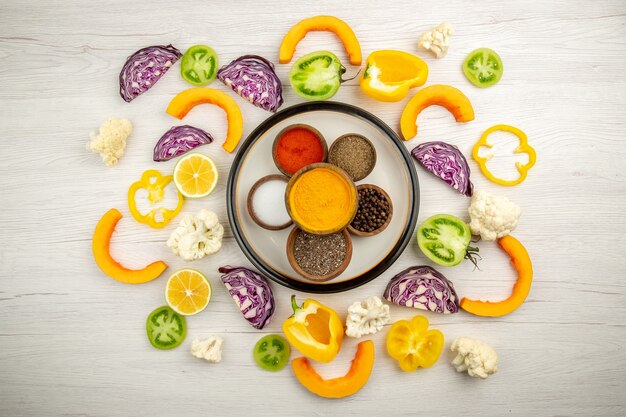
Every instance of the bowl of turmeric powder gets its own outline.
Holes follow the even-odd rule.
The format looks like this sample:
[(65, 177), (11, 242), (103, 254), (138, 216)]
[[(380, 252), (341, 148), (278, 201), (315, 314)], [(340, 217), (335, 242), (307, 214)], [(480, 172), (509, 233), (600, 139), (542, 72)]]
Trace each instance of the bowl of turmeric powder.
[(306, 166), (294, 174), (288, 183), (285, 194), (285, 204), (290, 217), (299, 228), (311, 234), (324, 235), (335, 233), (346, 228), (355, 216), (358, 206), (358, 196), (356, 187), (351, 179), (345, 171), (331, 164), (325, 163), (315, 163)]

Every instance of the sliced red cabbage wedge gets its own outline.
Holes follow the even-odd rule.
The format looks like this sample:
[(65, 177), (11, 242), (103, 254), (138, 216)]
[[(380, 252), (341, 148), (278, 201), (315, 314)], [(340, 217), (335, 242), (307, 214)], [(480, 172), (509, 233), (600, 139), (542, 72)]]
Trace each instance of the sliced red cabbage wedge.
[(456, 146), (440, 141), (421, 143), (410, 152), (416, 160), (427, 170), (435, 175), (465, 196), (471, 197), (473, 192), (473, 185), (470, 180), (470, 169), (466, 159)]
[(273, 314), (275, 309), (275, 303), (272, 291), (266, 279), (261, 276), (257, 273), (244, 267), (237, 267), (225, 266), (219, 268), (219, 272), (224, 273), (221, 278), (227, 289), (245, 318), (254, 328), (261, 329), (270, 323)]
[(153, 154), (153, 160), (157, 162), (166, 161), (183, 154), (199, 146), (210, 143), (214, 140), (211, 135), (203, 130), (189, 125), (184, 125), (173, 127), (163, 134), (155, 146)]
[(239, 95), (254, 105), (270, 112), (276, 112), (283, 102), (281, 82), (274, 70), (274, 65), (269, 61), (261, 56), (253, 55), (246, 55), (238, 58), (218, 70), (217, 74), (217, 78)]
[(448, 314), (457, 313), (459, 310), (459, 298), (455, 290), (452, 282), (448, 280), (445, 276), (429, 266), (414, 266), (406, 269), (399, 273), (390, 280), (384, 293), (384, 298), (390, 302), (398, 305), (416, 308), (438, 313)]
[(120, 93), (121, 97), (128, 103), (151, 88), (173, 65), (182, 55), (180, 51), (171, 45), (165, 46), (152, 46), (141, 49), (133, 54), (128, 58), (119, 75)]

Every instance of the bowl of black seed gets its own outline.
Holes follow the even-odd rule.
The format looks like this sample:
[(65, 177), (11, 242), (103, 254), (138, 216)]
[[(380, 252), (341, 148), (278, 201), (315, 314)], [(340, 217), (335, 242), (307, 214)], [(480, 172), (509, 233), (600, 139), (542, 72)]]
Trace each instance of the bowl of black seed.
[(393, 207), (391, 199), (387, 193), (381, 188), (372, 184), (363, 184), (356, 187), (359, 201), (357, 212), (354, 218), (348, 227), (348, 230), (355, 235), (364, 237), (377, 235), (386, 229), (390, 222), (393, 214)]
[(355, 182), (363, 179), (372, 172), (376, 163), (376, 153), (375, 148), (371, 141), (365, 137), (361, 135), (353, 133), (349, 133), (341, 136), (334, 141), (329, 150), (328, 155), (328, 163), (335, 165), (344, 170)]
[(346, 229), (339, 232), (327, 235), (316, 235), (305, 232), (295, 226), (287, 239), (287, 255), (289, 263), (296, 272), (303, 277), (312, 281), (321, 282), (330, 280), (341, 274), (349, 265), (352, 255), (352, 242), (349, 234)]

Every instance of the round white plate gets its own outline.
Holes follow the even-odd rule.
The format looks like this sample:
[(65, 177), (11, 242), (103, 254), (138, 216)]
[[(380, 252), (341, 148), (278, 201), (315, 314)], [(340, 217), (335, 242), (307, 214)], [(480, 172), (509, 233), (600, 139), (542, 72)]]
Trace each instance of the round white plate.
[[(419, 189), (417, 175), (411, 158), (398, 137), (386, 124), (370, 113), (357, 107), (337, 102), (314, 102), (300, 104), (283, 110), (270, 117), (254, 130), (242, 145), (232, 165), (227, 185), (227, 202), (229, 219), (235, 238), (246, 256), (265, 276), (288, 287), (307, 292), (336, 292), (348, 290), (372, 280), (391, 266), (409, 242), (416, 223), (419, 206)], [(391, 197), (394, 209), (391, 222), (383, 232), (371, 237), (359, 237), (352, 234), (353, 250), (352, 260), (344, 272), (332, 280), (321, 283), (310, 281), (298, 275), (289, 264), (286, 253), (286, 241), (292, 227), (278, 231), (272, 231), (261, 228), (251, 218), (247, 209), (247, 196), (254, 183), (262, 177), (271, 174), (280, 174), (272, 159), (272, 145), (278, 132), (287, 126), (296, 123), (308, 124), (320, 131), (325, 138), (329, 149), (335, 139), (346, 133), (358, 133), (368, 138), (376, 148), (377, 160), (374, 170), (357, 184), (374, 184), (384, 189)]]

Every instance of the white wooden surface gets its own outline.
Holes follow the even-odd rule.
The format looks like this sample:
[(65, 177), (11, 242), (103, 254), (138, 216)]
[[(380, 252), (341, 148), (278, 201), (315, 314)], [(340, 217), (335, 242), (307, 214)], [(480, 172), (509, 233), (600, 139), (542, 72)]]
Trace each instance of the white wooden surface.
[[(586, 416), (625, 415), (626, 319), (626, 179), (623, 168), (626, 152), (626, 6), (623, 1), (516, 2), (488, 1), (472, 4), (460, 2), (292, 2), (129, 2), (102, 0), (89, 5), (79, 0), (58, 2), (3, 0), (0, 5), (0, 136), (2, 143), (0, 180), (0, 416), (140, 416), (211, 415), (329, 416), (334, 415)], [(476, 121), (461, 126), (442, 108), (429, 108), (420, 117), (420, 138), (406, 144), (409, 149), (422, 140), (445, 140), (458, 145), (467, 156), (482, 131), (496, 123), (509, 123), (525, 130), (539, 157), (525, 184), (509, 189), (488, 182), (471, 159), (474, 186), (507, 195), (523, 207), (523, 216), (516, 234), (532, 255), (536, 274), (530, 296), (519, 312), (499, 319), (479, 318), (463, 313), (447, 317), (427, 315), (446, 336), (446, 352), (434, 367), (406, 375), (384, 353), (384, 332), (375, 336), (377, 358), (370, 382), (356, 396), (336, 401), (317, 398), (300, 386), (289, 369), (273, 374), (258, 370), (251, 358), (252, 345), (264, 334), (278, 332), (289, 313), (289, 290), (273, 284), (278, 307), (271, 326), (256, 332), (242, 319), (218, 278), (219, 265), (249, 265), (227, 228), (223, 251), (193, 265), (209, 275), (215, 293), (207, 311), (188, 319), (188, 339), (174, 352), (151, 349), (144, 332), (145, 315), (162, 303), (165, 277), (141, 286), (126, 286), (104, 276), (93, 263), (90, 246), (92, 229), (105, 210), (117, 206), (124, 215), (113, 242), (114, 255), (134, 268), (164, 258), (172, 271), (184, 265), (164, 245), (175, 223), (158, 232), (132, 221), (126, 205), (126, 189), (146, 168), (172, 169), (173, 163), (153, 164), (150, 153), (158, 136), (177, 121), (163, 113), (170, 98), (186, 86), (177, 74), (178, 65), (149, 92), (128, 105), (118, 97), (117, 72), (129, 54), (146, 45), (171, 43), (183, 50), (194, 43), (212, 44), (224, 64), (240, 55), (254, 53), (276, 61), (281, 36), (299, 19), (322, 13), (335, 15), (348, 21), (359, 37), (365, 56), (375, 49), (400, 49), (416, 53), (430, 64), (429, 83), (455, 84), (469, 96), (476, 110)], [(505, 255), (493, 244), (481, 243), (482, 271), (473, 271), (470, 263), (444, 271), (463, 296), (505, 297), (515, 278)], [(501, 355), (500, 372), (483, 382), (457, 373), (449, 366), (451, 340), (465, 334), (490, 342)], [(84, 149), (89, 132), (110, 116), (130, 118), (136, 126), (121, 163), (111, 170)], [(483, 91), (470, 86), (459, 69), (467, 52), (485, 45), (498, 51), (506, 66), (505, 76), (497, 86)], [(418, 168), (422, 193), (420, 220), (439, 211), (464, 216), (468, 201)], [(426, 262), (413, 242), (391, 270), (359, 290), (317, 298), (344, 313), (350, 302), (381, 293), (391, 275), (407, 266)], [(222, 175), (216, 192), (204, 200), (185, 203), (186, 213), (204, 207), (217, 211), (226, 224), (225, 184), (232, 157), (215, 144), (202, 149), (215, 159)], [(419, 33), (445, 20), (456, 27), (449, 56), (438, 61), (415, 48)], [(404, 102), (385, 104), (365, 98), (355, 80), (344, 84), (335, 99), (364, 107), (396, 128)], [(212, 366), (189, 355), (191, 339), (217, 333), (226, 339), (223, 363)], [(206, 105), (193, 111), (186, 120), (222, 138), (226, 129), (222, 111)], [(347, 62), (339, 43), (330, 33), (307, 36), (297, 52), (331, 49)], [(355, 340), (347, 340), (336, 362), (318, 368), (324, 376), (343, 375), (354, 352)], [(245, 116), (245, 135), (269, 114), (236, 98)], [(416, 311), (392, 306), (393, 319), (410, 318)], [(301, 102), (286, 84), (285, 107)], [(286, 83), (289, 65), (280, 65), (277, 72)], [(218, 81), (211, 86), (226, 91)]]

